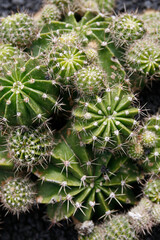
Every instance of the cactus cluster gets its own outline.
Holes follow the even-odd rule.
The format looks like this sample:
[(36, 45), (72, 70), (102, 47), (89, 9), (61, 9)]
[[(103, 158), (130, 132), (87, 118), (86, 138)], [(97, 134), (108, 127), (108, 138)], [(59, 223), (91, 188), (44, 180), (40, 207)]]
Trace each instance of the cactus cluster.
[[(137, 240), (139, 234), (151, 231), (152, 226), (160, 222), (159, 193), (159, 180), (155, 175), (159, 176), (160, 168), (160, 115), (151, 116), (141, 120), (143, 113), (135, 93), (155, 77), (159, 76), (160, 56), (159, 38), (156, 30), (152, 29), (152, 24), (147, 28), (147, 17), (127, 13), (116, 16), (109, 16), (115, 1), (105, 0), (71, 0), (48, 0), (42, 11), (38, 22), (34, 23), (31, 17), (23, 13), (17, 13), (2, 19), (0, 25), (0, 97), (0, 200), (6, 210), (18, 215), (29, 210), (33, 204), (40, 203), (47, 204), (47, 215), (53, 223), (72, 217), (79, 222), (78, 230), (81, 234), (80, 239), (91, 240), (107, 239), (112, 240)], [(142, 190), (144, 197), (137, 206), (132, 207), (128, 213), (112, 216), (126, 204), (133, 205), (136, 201), (135, 191), (144, 177), (148, 178), (148, 175), (153, 175)], [(103, 219), (103, 224), (94, 228), (92, 220)]]

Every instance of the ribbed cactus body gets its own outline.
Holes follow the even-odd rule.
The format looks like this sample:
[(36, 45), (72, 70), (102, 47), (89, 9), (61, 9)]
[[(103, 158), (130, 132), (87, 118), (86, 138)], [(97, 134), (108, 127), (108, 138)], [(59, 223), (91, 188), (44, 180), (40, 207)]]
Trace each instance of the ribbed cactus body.
[(118, 216), (114, 216), (109, 222), (105, 222), (105, 240), (130, 240), (138, 240), (136, 233), (133, 227), (130, 223), (128, 217), (124, 215), (116, 215)]
[(53, 4), (48, 4), (44, 6), (42, 13), (42, 19), (45, 23), (49, 23), (54, 20), (59, 20), (61, 17), (61, 13), (57, 6)]
[(8, 148), (9, 151), (11, 155), (11, 160), (14, 164), (16, 169), (16, 171), (19, 167), (20, 169), (24, 167), (30, 170), (36, 165), (44, 165), (49, 161), (51, 154), (51, 150), (53, 146), (53, 139), (52, 134), (43, 127), (40, 127), (35, 129), (31, 129), (24, 127), (18, 127), (11, 131), (11, 132), (7, 140)]
[(77, 72), (74, 77), (74, 81), (76, 88), (80, 94), (87, 96), (88, 95), (92, 95), (100, 93), (101, 90), (106, 88), (105, 87), (106, 83), (105, 82), (105, 75), (103, 71), (100, 67), (92, 65), (86, 67), (84, 67)]
[(46, 70), (44, 66), (40, 65), (38, 60), (31, 57), (28, 61), (24, 62), (16, 62), (12, 69), (10, 66), (6, 66), (3, 71), (3, 76), (1, 73), (0, 80), (0, 106), (1, 104), (0, 112), (0, 116), (2, 120), (6, 122), (10, 125), (30, 125), (37, 120), (41, 122), (51, 115), (51, 114), (58, 105), (56, 101), (57, 97), (56, 96), (58, 90), (55, 85), (55, 81), (47, 80), (45, 79), (46, 75)]
[(111, 36), (117, 45), (121, 45), (129, 43), (140, 38), (144, 35), (145, 31), (143, 22), (136, 16), (131, 14), (126, 13), (124, 14), (123, 14), (114, 18), (113, 17), (113, 22), (110, 28), (110, 30)]
[(3, 19), (0, 25), (0, 37), (4, 43), (11, 43), (12, 45), (21, 47), (25, 47), (29, 46), (36, 37), (38, 30), (36, 24), (34, 23), (32, 18), (26, 14), (22, 13), (17, 13)]
[(151, 38), (147, 37), (139, 40), (138, 40), (130, 46), (129, 50), (126, 53), (126, 61), (128, 65), (128, 69), (132, 72), (136, 72), (143, 75), (150, 75), (159, 74), (160, 60), (160, 46), (158, 42)]
[(160, 203), (160, 180), (157, 178), (155, 178), (151, 179), (153, 178), (150, 179), (147, 181), (143, 190), (146, 197), (147, 196), (152, 202), (159, 203)]
[(160, 161), (159, 163), (160, 157), (160, 117), (159, 115), (155, 115), (155, 116), (150, 117), (145, 120), (144, 125), (141, 130), (140, 133), (141, 141), (144, 147), (147, 151), (143, 162), (143, 166), (144, 170), (148, 173), (154, 173), (156, 174), (160, 172)]
[(132, 135), (132, 130), (137, 123), (134, 117), (140, 110), (131, 106), (132, 101), (134, 98), (133, 94), (126, 93), (124, 89), (121, 85), (117, 85), (111, 88), (107, 88), (102, 97), (95, 96), (91, 101), (86, 102), (80, 101), (78, 107), (73, 111), (73, 115), (75, 119), (74, 128), (77, 132), (79, 132), (83, 142), (88, 144), (92, 143), (96, 147), (101, 148), (110, 147), (112, 144), (112, 150), (114, 146), (115, 147), (122, 146), (125, 141)]
[(35, 192), (33, 189), (33, 183), (24, 178), (9, 178), (4, 182), (2, 183), (1, 188), (1, 200), (4, 208), (9, 212), (19, 215), (19, 213), (28, 211), (34, 203), (35, 193)]
[(134, 199), (130, 184), (135, 181), (136, 181), (138, 174), (136, 167), (132, 165), (132, 161), (126, 157), (113, 156), (109, 153), (105, 153), (101, 155), (95, 155), (84, 147), (76, 135), (68, 129), (65, 134), (61, 135), (61, 139), (57, 139), (58, 143), (53, 150), (52, 156), (52, 160), (47, 169), (38, 168), (34, 173), (41, 179), (43, 180), (43, 184), (39, 187), (39, 201), (45, 203), (55, 203), (55, 205), (49, 204), (48, 209), (48, 214), (51, 219), (57, 221), (75, 215), (75, 217), (81, 221), (90, 220), (94, 215), (97, 217), (106, 217), (112, 213), (111, 209), (116, 208), (116, 206), (122, 206), (124, 202), (131, 203), (135, 200)]

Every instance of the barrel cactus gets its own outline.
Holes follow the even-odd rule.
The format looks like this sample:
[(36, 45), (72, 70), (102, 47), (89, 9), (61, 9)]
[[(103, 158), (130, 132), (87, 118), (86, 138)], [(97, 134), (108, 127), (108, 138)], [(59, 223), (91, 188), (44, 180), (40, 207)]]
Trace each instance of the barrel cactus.
[(41, 122), (45, 121), (47, 117), (50, 117), (52, 112), (60, 107), (58, 100), (58, 90), (57, 86), (54, 81), (50, 80), (46, 80), (46, 70), (44, 66), (39, 63), (38, 59), (31, 58), (27, 61), (19, 61), (15, 62), (14, 66), (10, 68), (10, 66), (6, 66), (3, 71), (0, 77), (0, 106), (1, 104), (0, 112), (0, 116), (3, 121), (10, 125), (30, 125), (37, 121)]
[(90, 219), (94, 216), (99, 217), (106, 217), (112, 213), (112, 210), (118, 206), (122, 207), (123, 203), (134, 203), (134, 196), (131, 187), (131, 183), (136, 181), (139, 175), (137, 168), (133, 165), (131, 160), (126, 157), (114, 156), (107, 152), (101, 155), (97, 154), (95, 156), (89, 147), (89, 149), (85, 148), (76, 135), (69, 129), (65, 129), (60, 139), (57, 139), (57, 143), (53, 150), (51, 162), (46, 169), (39, 168), (34, 171), (34, 174), (40, 178), (44, 182), (39, 186), (38, 200), (43, 203), (50, 203), (48, 207), (48, 214), (51, 219), (57, 221), (73, 215), (82, 222)]

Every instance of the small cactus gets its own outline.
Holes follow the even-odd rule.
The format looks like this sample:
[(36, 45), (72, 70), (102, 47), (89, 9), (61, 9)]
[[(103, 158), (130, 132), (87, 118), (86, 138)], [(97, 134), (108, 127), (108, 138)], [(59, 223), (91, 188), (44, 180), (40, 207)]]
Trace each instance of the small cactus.
[(31, 183), (28, 179), (19, 177), (17, 178), (9, 178), (4, 181), (1, 185), (1, 190), (0, 188), (1, 196), (1, 201), (3, 205), (3, 206), (7, 211), (18, 215), (22, 212), (26, 212), (27, 211), (31, 208), (34, 203), (35, 195), (36, 194), (34, 189), (33, 188), (33, 183)]
[(90, 221), (86, 221), (82, 223), (78, 223), (75, 225), (75, 229), (77, 230), (79, 235), (83, 236), (87, 236), (89, 235), (93, 232), (94, 228), (94, 224), (92, 220)]
[(131, 106), (131, 104), (134, 99), (134, 95), (130, 93), (127, 93), (122, 85), (116, 85), (110, 88), (108, 87), (102, 96), (103, 97), (96, 96), (90, 101), (86, 102), (80, 101), (78, 107), (73, 111), (73, 115), (75, 119), (74, 129), (79, 132), (83, 142), (87, 144), (91, 143), (96, 147), (103, 149), (107, 147), (122, 147), (124, 142), (130, 137), (132, 136), (132, 131), (137, 122), (134, 117), (140, 110)]
[(59, 20), (61, 17), (61, 13), (57, 6), (53, 4), (48, 4), (44, 6), (42, 13), (42, 17), (41, 17), (44, 22), (47, 23), (51, 23), (51, 21), (55, 20)]
[(131, 141), (129, 144), (127, 151), (127, 155), (131, 158), (135, 160), (138, 160), (143, 158), (144, 153), (143, 144), (142, 146), (141, 142), (139, 142)]
[(149, 198), (152, 202), (159, 203), (160, 203), (160, 179), (156, 178), (152, 178), (147, 181), (143, 190), (144, 191), (144, 195)]
[(11, 160), (14, 164), (16, 169), (26, 167), (28, 170), (32, 170), (33, 167), (37, 165), (44, 165), (49, 161), (51, 154), (51, 150), (53, 146), (53, 138), (51, 133), (43, 127), (39, 127), (36, 129), (29, 129), (23, 126), (13, 129), (8, 137), (7, 141), (8, 149), (11, 155)]
[(38, 30), (36, 24), (34, 23), (32, 18), (26, 14), (22, 13), (17, 13), (2, 19), (0, 26), (0, 37), (4, 43), (10, 43), (14, 46), (23, 47), (28, 47), (36, 37)]
[(86, 95), (84, 96), (98, 94), (101, 90), (105, 88), (105, 75), (103, 71), (100, 67), (92, 65), (89, 66), (85, 67), (84, 67), (74, 74), (74, 83), (76, 87), (76, 88), (81, 95)]
[(160, 62), (160, 44), (156, 41), (153, 39), (149, 37), (145, 37), (145, 38), (137, 40), (136, 42), (131, 45), (126, 53), (126, 60), (129, 71), (133, 73), (133, 72), (137, 72), (138, 73), (146, 76), (147, 75), (151, 76), (157, 74), (159, 74)]

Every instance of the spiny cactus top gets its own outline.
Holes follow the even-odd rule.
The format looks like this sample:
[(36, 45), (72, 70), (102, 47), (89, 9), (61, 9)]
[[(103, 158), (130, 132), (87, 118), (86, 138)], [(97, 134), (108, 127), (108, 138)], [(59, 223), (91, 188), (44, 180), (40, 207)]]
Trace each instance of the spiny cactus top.
[(147, 11), (145, 12), (140, 16), (143, 22), (144, 22), (145, 28), (146, 28), (148, 33), (152, 35), (155, 39), (159, 39), (160, 27), (160, 13), (159, 11), (155, 12), (157, 11)]
[(113, 22), (110, 28), (111, 37), (112, 37), (116, 44), (117, 45), (123, 45), (123, 44), (131, 42), (140, 38), (144, 35), (145, 31), (143, 22), (140, 20), (139, 20), (137, 16), (126, 13), (119, 16), (113, 18)]
[(42, 20), (47, 23), (49, 23), (54, 20), (59, 20), (61, 17), (61, 13), (57, 6), (53, 4), (48, 4), (44, 6), (42, 13)]
[(133, 165), (131, 160), (126, 157), (113, 156), (109, 153), (105, 153), (101, 155), (94, 155), (91, 149), (86, 149), (73, 132), (68, 129), (61, 136), (62, 139), (58, 138), (58, 143), (53, 150), (52, 155), (52, 160), (47, 169), (39, 168), (34, 172), (44, 183), (40, 184), (38, 202), (51, 203), (58, 202), (52, 205), (50, 204), (48, 208), (48, 214), (51, 219), (57, 221), (73, 215), (81, 221), (89, 220), (94, 215), (97, 217), (106, 217), (111, 214), (113, 209), (118, 205), (122, 206), (123, 203), (133, 203), (134, 199), (133, 193), (131, 189), (131, 182), (137, 181), (138, 173), (137, 168)]
[(51, 132), (47, 130), (43, 127), (39, 127), (36, 129), (29, 129), (23, 126), (13, 129), (9, 135), (7, 141), (8, 149), (11, 155), (11, 161), (13, 161), (17, 171), (19, 167), (20, 168), (25, 167), (29, 170), (33, 170), (31, 169), (36, 165), (45, 165), (48, 161), (50, 157), (51, 153), (51, 150), (53, 146), (53, 138)]
[(35, 191), (32, 189), (34, 188), (33, 185), (35, 185), (28, 180), (29, 179), (23, 178), (8, 178), (2, 183), (1, 188), (1, 201), (5, 209), (15, 214), (19, 215), (19, 213), (28, 211), (31, 208), (35, 201)]
[(146, 38), (138, 40), (130, 46), (129, 50), (126, 53), (126, 60), (128, 67), (128, 69), (132, 72), (136, 72), (141, 73), (145, 75), (150, 75), (159, 74), (160, 64), (160, 45), (158, 42), (151, 38), (146, 37)]
[(125, 88), (121, 85), (117, 85), (110, 88), (108, 87), (104, 93), (102, 97), (96, 96), (90, 101), (86, 102), (80, 101), (78, 107), (73, 111), (73, 115), (75, 118), (74, 129), (79, 132), (83, 142), (88, 144), (93, 143), (94, 146), (102, 148), (108, 147), (112, 146), (112, 150), (115, 147), (122, 147), (123, 143), (132, 135), (132, 129), (138, 122), (133, 118), (140, 110), (131, 106), (131, 104), (134, 99), (134, 95), (125, 91)]
[(21, 52), (18, 48), (11, 46), (13, 45), (5, 44), (1, 44), (0, 47), (0, 71), (4, 70), (2, 66), (6, 65), (6, 66), (11, 64), (13, 62), (18, 58), (21, 59), (19, 58), (24, 58), (25, 56), (25, 54)]
[(160, 203), (160, 179), (156, 178), (152, 178), (147, 181), (143, 190), (146, 197), (147, 197), (153, 202)]
[(154, 173), (156, 174), (160, 172), (160, 161), (159, 163), (160, 157), (160, 116), (158, 115), (154, 116), (153, 116), (146, 119), (144, 125), (140, 131), (140, 134), (141, 142), (144, 147), (147, 151), (144, 159), (143, 160), (143, 166), (144, 170), (148, 173)]
[(55, 85), (55, 81), (45, 79), (46, 75), (46, 70), (44, 66), (40, 65), (38, 60), (31, 57), (28, 61), (24, 62), (22, 60), (15, 63), (12, 68), (9, 66), (5, 66), (3, 72), (3, 76), (1, 73), (0, 80), (0, 116), (2, 120), (6, 122), (10, 125), (30, 125), (38, 120), (41, 122), (42, 121), (46, 120), (46, 117), (50, 116), (58, 104), (56, 101), (57, 88)]
[(10, 43), (15, 46), (24, 47), (25, 47), (29, 46), (36, 37), (38, 30), (36, 24), (34, 23), (32, 18), (26, 14), (22, 13), (17, 13), (2, 19), (0, 26), (0, 37), (4, 43)]
[(92, 95), (97, 94), (103, 89), (104, 89), (106, 84), (105, 75), (103, 71), (100, 67), (92, 65), (86, 67), (84, 67), (74, 74), (74, 83), (77, 89), (80, 93), (81, 94), (86, 96), (88, 95)]

